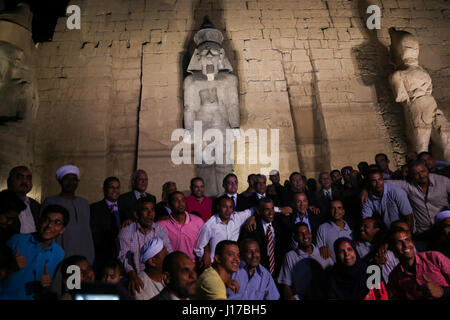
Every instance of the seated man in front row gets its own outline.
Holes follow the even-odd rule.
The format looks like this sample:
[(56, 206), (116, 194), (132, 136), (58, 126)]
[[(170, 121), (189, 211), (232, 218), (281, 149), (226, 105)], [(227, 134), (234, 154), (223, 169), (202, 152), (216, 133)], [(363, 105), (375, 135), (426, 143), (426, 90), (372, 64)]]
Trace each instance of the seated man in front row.
[(239, 292), (235, 293), (232, 289), (227, 289), (227, 295), (229, 300), (279, 300), (280, 295), (273, 279), (268, 270), (261, 265), (260, 266), (261, 256), (259, 245), (257, 241), (253, 239), (244, 239), (240, 245), (241, 257), (241, 262), (238, 271), (232, 274), (232, 279), (237, 281), (239, 285)]
[(146, 242), (156, 236), (162, 239), (168, 252), (172, 252), (170, 240), (165, 229), (154, 222), (155, 216), (155, 203), (153, 199), (149, 197), (142, 197), (137, 202), (137, 210), (134, 215), (137, 221), (121, 229), (119, 233), (120, 250), (118, 258), (122, 263), (130, 281), (129, 285), (131, 294), (135, 295), (144, 288), (144, 284), (138, 276), (145, 268), (145, 264), (141, 262), (140, 255), (140, 249)]
[(197, 285), (196, 299), (201, 300), (227, 300), (226, 287), (230, 288), (235, 292), (240, 291), (236, 281), (231, 278), (231, 274), (237, 271), (240, 263), (239, 252), (239, 247), (235, 241), (227, 240), (223, 240), (217, 244), (215, 252), (214, 262), (211, 267), (207, 268), (198, 278)]
[(297, 248), (290, 251), (285, 255), (284, 261), (278, 278), (278, 282), (281, 286), (283, 293), (284, 299), (289, 300), (323, 299), (327, 298), (322, 294), (325, 292), (323, 280), (325, 275), (324, 270), (333, 265), (334, 263), (330, 256), (326, 260), (321, 256), (318, 248), (313, 244), (312, 237), (309, 227), (306, 223), (302, 222), (295, 223), (294, 232), (295, 243), (298, 244)]
[(195, 296), (197, 281), (197, 275), (195, 271), (195, 266), (190, 257), (180, 251), (175, 251), (165, 256), (162, 266), (163, 281), (165, 285), (164, 289), (156, 296), (150, 300), (186, 300), (191, 299)]
[(0, 283), (0, 300), (29, 300), (38, 299), (49, 289), (56, 270), (58, 266), (64, 258), (64, 251), (54, 240), (57, 236), (63, 234), (69, 221), (69, 213), (65, 208), (58, 205), (49, 205), (43, 210), (38, 228), (38, 232), (26, 234), (15, 234), (8, 240), (7, 244), (16, 255), (16, 259), (20, 270), (15, 272), (10, 275)]

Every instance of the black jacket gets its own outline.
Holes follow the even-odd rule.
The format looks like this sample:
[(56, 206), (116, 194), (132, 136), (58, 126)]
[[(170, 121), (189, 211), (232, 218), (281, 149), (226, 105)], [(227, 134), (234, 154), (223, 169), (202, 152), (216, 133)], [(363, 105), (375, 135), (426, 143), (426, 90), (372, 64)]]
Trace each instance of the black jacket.
[[(118, 200), (118, 207), (122, 210), (124, 214), (126, 219), (131, 219), (135, 220), (134, 215), (135, 210), (136, 212), (136, 207), (138, 199), (137, 199), (133, 189), (133, 191), (128, 192), (121, 195), (120, 196)], [(156, 198), (152, 194), (146, 193), (147, 196), (153, 199), (156, 204)]]
[[(119, 231), (115, 218), (115, 216), (108, 206), (104, 199), (90, 205), (90, 225), (94, 244), (95, 256), (95, 263), (96, 267), (100, 267), (109, 260), (113, 260), (117, 259), (119, 247), (117, 238)], [(121, 210), (119, 205), (119, 214), (121, 224), (125, 219), (125, 215)]]
[[(250, 197), (243, 196), (242, 194), (238, 194), (237, 196), (236, 205), (236, 211), (243, 211), (252, 207), (252, 201), (250, 198)], [(216, 214), (218, 212), (217, 207), (218, 203), (218, 199), (221, 197), (216, 197), (218, 198), (213, 199), (212, 208), (212, 215)], [(226, 194), (221, 195), (222, 196)]]
[[(275, 213), (275, 218), (272, 224), (273, 228), (275, 232), (275, 246), (274, 250), (275, 256), (275, 265), (274, 272), (272, 275), (274, 279), (277, 279), (278, 275), (286, 253), (290, 249), (287, 245), (287, 240), (282, 228), (281, 223), (281, 213)], [(269, 259), (267, 247), (267, 237), (263, 227), (262, 220), (259, 216), (255, 216), (256, 218), (256, 230), (250, 232), (245, 229), (245, 227), (242, 228), (238, 242), (241, 243), (245, 239), (250, 238), (255, 240), (259, 243), (261, 255), (261, 264), (269, 271)]]
[[(282, 216), (281, 220), (281, 224), (284, 232), (286, 236), (289, 240), (294, 236), (295, 222), (298, 214), (294, 209), (293, 213), (288, 216)], [(307, 212), (309, 224), (310, 224), (312, 230), (310, 230), (311, 233), (313, 237), (313, 242), (315, 242), (317, 231), (319, 227), (325, 220), (322, 219), (320, 215), (317, 215), (313, 213), (308, 210)]]
[[(330, 208), (331, 200), (328, 199), (324, 194), (322, 189), (316, 192), (316, 195), (317, 205), (320, 210), (320, 215), (323, 220), (328, 220), (330, 217)], [(335, 200), (342, 200), (342, 191), (332, 186), (331, 191), (332, 189), (332, 199)]]

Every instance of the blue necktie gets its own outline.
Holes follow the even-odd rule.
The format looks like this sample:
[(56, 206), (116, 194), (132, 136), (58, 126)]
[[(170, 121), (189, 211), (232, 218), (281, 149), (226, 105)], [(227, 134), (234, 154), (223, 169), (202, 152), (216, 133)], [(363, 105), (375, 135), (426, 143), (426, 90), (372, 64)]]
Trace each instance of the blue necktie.
[(235, 196), (232, 196), (233, 204), (233, 212), (235, 212), (236, 211), (236, 207)]
[(115, 203), (110, 206), (110, 210), (114, 213), (117, 227), (120, 228), (120, 217), (117, 205), (116, 203)]

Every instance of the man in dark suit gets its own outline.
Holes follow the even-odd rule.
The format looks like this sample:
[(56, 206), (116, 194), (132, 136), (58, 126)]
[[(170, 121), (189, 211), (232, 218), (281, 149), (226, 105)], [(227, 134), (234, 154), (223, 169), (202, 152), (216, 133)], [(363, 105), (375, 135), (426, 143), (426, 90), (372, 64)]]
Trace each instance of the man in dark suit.
[(136, 210), (137, 201), (139, 198), (148, 197), (152, 198), (156, 204), (156, 197), (153, 195), (145, 192), (147, 188), (148, 184), (148, 177), (146, 172), (142, 169), (138, 169), (133, 173), (132, 178), (132, 184), (133, 190), (121, 195), (118, 200), (118, 204), (121, 209), (124, 213), (127, 220), (134, 220), (134, 213)]
[(156, 204), (155, 211), (155, 222), (162, 220), (168, 219), (171, 212), (170, 206), (168, 202), (169, 195), (174, 192), (177, 191), (177, 187), (176, 183), (172, 181), (168, 181), (163, 184), (162, 189), (162, 200), (158, 203)]
[(103, 186), (104, 199), (90, 205), (90, 225), (94, 244), (95, 258), (94, 267), (98, 273), (108, 261), (117, 259), (118, 251), (118, 245), (117, 238), (121, 224), (125, 218), (124, 214), (119, 208), (118, 203), (118, 199), (120, 195), (120, 182), (118, 178), (114, 177), (109, 177), (105, 179)]
[(280, 207), (281, 207), (283, 203), (282, 204), (284, 193), (286, 188), (280, 184), (280, 175), (278, 170), (271, 170), (269, 176), (269, 178), (272, 183), (272, 184), (268, 186), (267, 191), (268, 195), (275, 196), (270, 198), (274, 199), (274, 205)]
[(306, 194), (308, 198), (309, 205), (309, 209), (317, 213), (319, 212), (316, 201), (316, 198), (314, 193), (307, 190), (305, 181), (302, 176), (299, 172), (293, 172), (289, 177), (289, 187), (285, 188), (285, 192), (283, 196), (282, 206), (292, 206), (292, 201), (294, 194), (298, 192), (302, 192)]
[[(281, 221), (282, 213), (275, 213), (273, 200), (267, 198), (263, 198), (258, 202), (257, 215), (255, 216), (256, 222), (256, 229), (252, 231), (249, 231), (244, 227), (241, 231), (239, 239), (239, 243), (245, 239), (250, 238), (259, 242), (261, 254), (261, 263), (270, 273), (276, 279), (280, 270), (285, 254), (289, 248), (286, 244), (286, 238), (282, 228)], [(273, 239), (271, 244), (268, 239)], [(273, 248), (273, 253), (271, 258), (271, 252)]]
[(269, 198), (273, 200), (275, 206), (278, 202), (279, 203), (278, 199), (277, 194), (266, 194), (267, 190), (267, 180), (266, 176), (261, 174), (257, 174), (256, 176), (255, 174), (255, 193), (249, 197), (249, 205), (252, 207), (257, 207), (258, 205), (259, 200), (263, 198)]
[[(223, 182), (223, 187), (226, 192), (222, 195), (226, 195), (233, 200), (233, 211), (243, 211), (250, 208), (252, 206), (252, 202), (250, 201), (249, 197), (243, 196), (242, 194), (238, 194), (238, 179), (236, 175), (231, 172), (224, 177)], [(212, 210), (213, 214), (218, 213), (218, 201), (219, 197), (213, 200)]]
[(289, 241), (288, 244), (290, 246), (289, 250), (297, 248), (297, 243), (293, 240), (293, 236), (295, 231), (295, 226), (298, 222), (302, 222), (308, 225), (308, 229), (309, 229), (313, 237), (313, 241), (315, 241), (317, 231), (319, 227), (324, 221), (319, 214), (315, 214), (308, 209), (309, 206), (308, 199), (305, 193), (294, 193), (292, 204), (293, 210), (292, 214), (287, 216), (283, 216), (281, 220), (281, 224), (285, 235)]
[(19, 213), (19, 217), (12, 224), (22, 233), (32, 233), (37, 231), (37, 226), (39, 225), (40, 205), (37, 201), (27, 196), (27, 195), (31, 190), (33, 186), (32, 181), (32, 172), (25, 166), (18, 166), (11, 169), (7, 181), (7, 188), (18, 196), (26, 205), (26, 209)]
[(331, 175), (327, 172), (321, 172), (319, 175), (319, 182), (322, 186), (321, 189), (316, 192), (316, 196), (317, 204), (320, 210), (320, 216), (323, 220), (327, 220), (330, 215), (330, 204), (332, 199), (341, 199), (342, 195), (340, 190), (332, 185)]
[(166, 256), (163, 262), (162, 268), (163, 280), (166, 286), (159, 294), (150, 300), (181, 300), (192, 299), (196, 292), (197, 279), (197, 275), (195, 271), (195, 266), (191, 259), (185, 253), (178, 251), (174, 251)]

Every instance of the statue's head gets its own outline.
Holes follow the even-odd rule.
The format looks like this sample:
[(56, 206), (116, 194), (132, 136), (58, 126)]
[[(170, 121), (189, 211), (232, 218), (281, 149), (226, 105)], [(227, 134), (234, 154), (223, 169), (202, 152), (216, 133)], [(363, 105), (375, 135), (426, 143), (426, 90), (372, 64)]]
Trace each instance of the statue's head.
[(419, 49), (419, 44), (415, 36), (408, 32), (396, 30), (395, 28), (390, 28), (389, 31), (391, 42), (390, 50), (391, 58), (392, 63), (397, 67), (404, 65), (418, 65)]
[(0, 35), (0, 119), (7, 117), (23, 119), (28, 111), (32, 109), (34, 96), (33, 77), (33, 61), (32, 54), (33, 44), (31, 31), (31, 21), (32, 15), (28, 4), (20, 3), (12, 10), (0, 12), (0, 30), (4, 31)]
[(194, 39), (197, 47), (192, 57), (187, 72), (200, 71), (205, 75), (214, 75), (219, 73), (219, 71), (232, 71), (232, 68), (228, 60), (225, 55), (225, 52), (222, 46), (223, 36), (221, 32), (213, 26), (207, 17), (206, 17), (199, 31), (195, 34)]
[(207, 75), (208, 74), (216, 74), (223, 69), (223, 62), (225, 55), (224, 49), (221, 46), (214, 42), (205, 42), (197, 47), (196, 57), (198, 61), (201, 66), (201, 70), (203, 74)]

